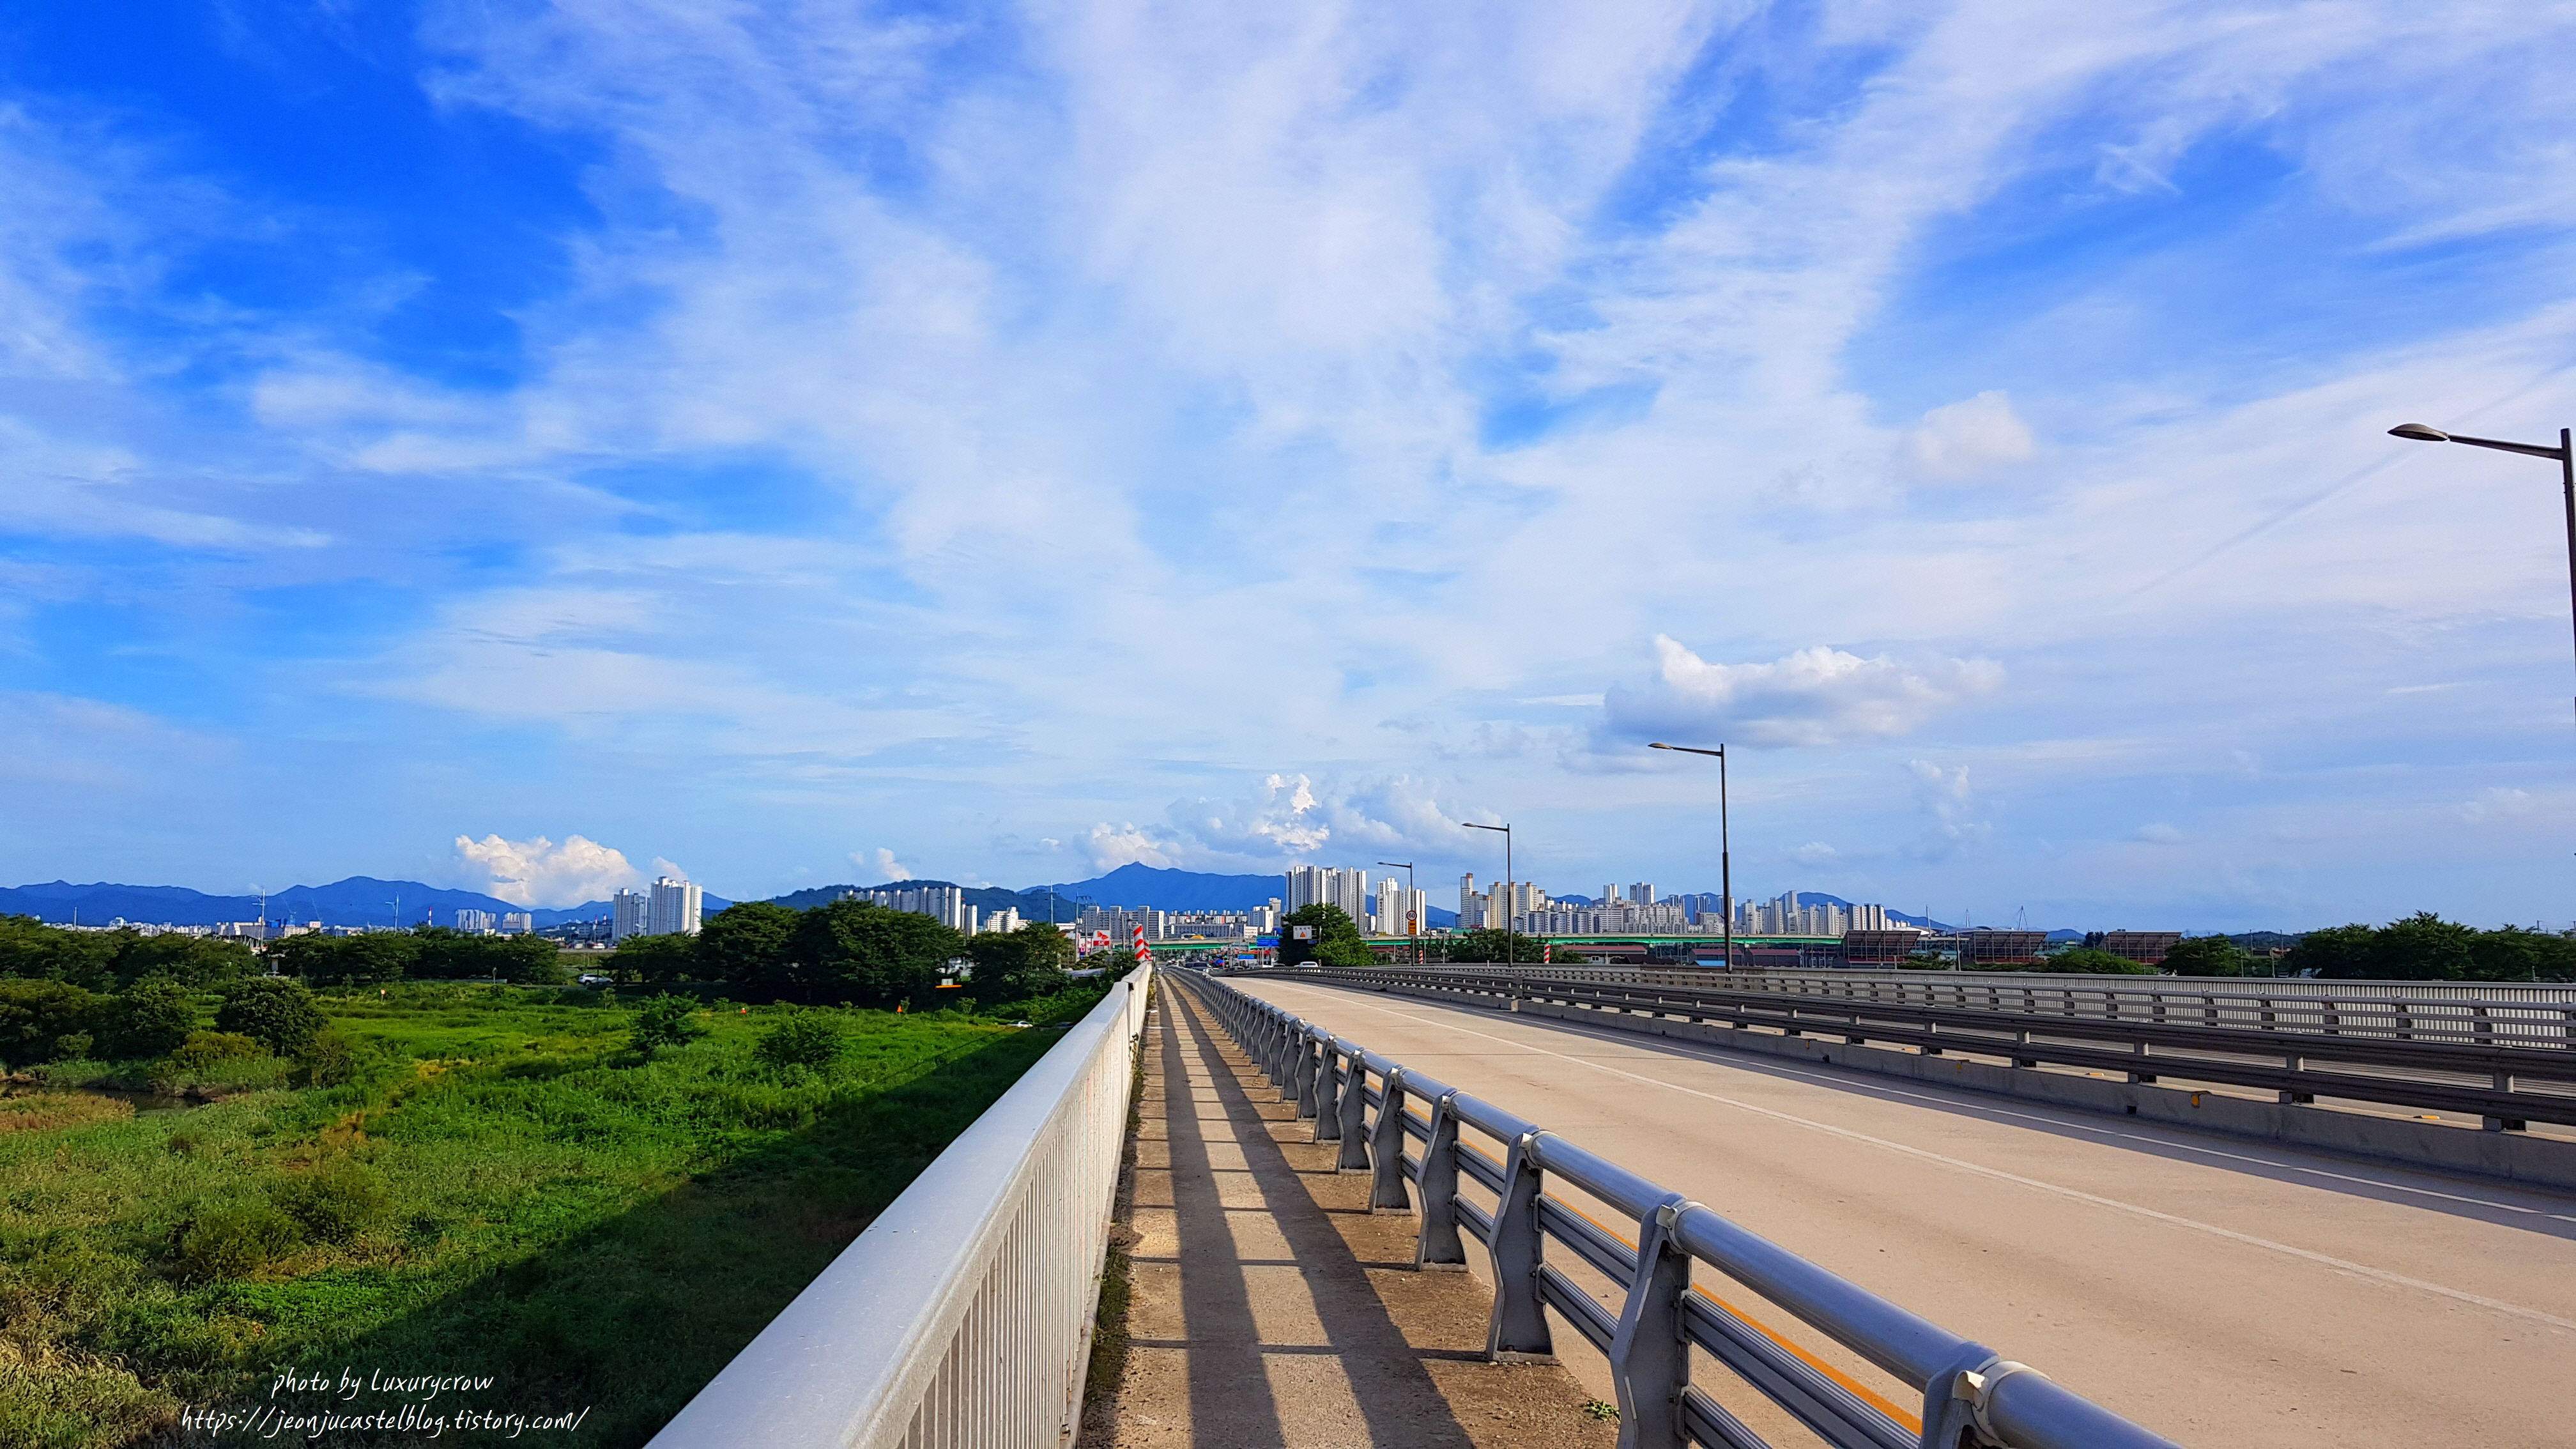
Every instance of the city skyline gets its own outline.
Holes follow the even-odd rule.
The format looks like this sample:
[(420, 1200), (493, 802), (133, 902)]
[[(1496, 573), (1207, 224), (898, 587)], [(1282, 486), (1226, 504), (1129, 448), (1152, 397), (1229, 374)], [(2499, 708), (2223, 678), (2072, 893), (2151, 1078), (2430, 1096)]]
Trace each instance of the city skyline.
[(0, 38), (0, 174), (24, 223), (0, 239), (0, 738), (8, 769), (0, 878), (175, 881), (213, 892), (365, 869), (540, 905), (701, 878), (757, 898), (858, 879), (1082, 880), (1127, 862), (1244, 873), (1324, 860), (1413, 859), (1424, 881), (1502, 874), (1501, 850), (1458, 822), (1513, 823), (1520, 875), (1713, 879), (1717, 774), (1645, 743), (1729, 744), (1736, 874), (1960, 916), (2280, 928), (2409, 914), (2562, 924), (2576, 876), (2567, 582), (2552, 478), (2536, 462), (2387, 438), (2399, 421), (2539, 440), (2576, 421), (2575, 118), (2527, 62), (2576, 39), (2576, 12), (2354, 2), (2323, 26), (2290, 4), (2037, 15), (2013, 6), (1204, 13), (1149, 27), (1097, 6), (926, 22), (825, 8), (178, 7), (140, 53), (114, 8), (36, 0)]

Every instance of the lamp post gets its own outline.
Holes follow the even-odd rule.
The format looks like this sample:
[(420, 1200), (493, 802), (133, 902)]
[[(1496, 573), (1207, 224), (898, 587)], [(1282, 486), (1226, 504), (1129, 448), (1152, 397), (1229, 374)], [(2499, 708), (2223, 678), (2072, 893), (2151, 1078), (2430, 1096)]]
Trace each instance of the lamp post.
[(1407, 862), (1402, 863), (1381, 861), (1377, 865), (1408, 870), (1408, 879), (1406, 905), (1406, 915), (1408, 944), (1414, 947), (1417, 968), (1422, 965), (1421, 950), (1416, 927), (1414, 901), (1418, 893), (1414, 886), (1415, 863)]
[(1731, 974), (1733, 967), (1731, 871), (1731, 851), (1728, 819), (1726, 750), (1724, 744), (1712, 749), (1674, 745), (1657, 742), (1649, 744), (1650, 748), (1716, 757), (1719, 762), (1721, 778), (1721, 886), (1723, 909), (1722, 926), (1724, 945), (1725, 969)]
[(1515, 964), (1516, 943), (1513, 938), (1511, 925), (1516, 893), (1513, 888), (1512, 843), (1512, 826), (1508, 823), (1498, 826), (1461, 822), (1463, 827), (1499, 832), (1506, 835), (1506, 888), (1504, 898), (1504, 927), (1506, 942), (1507, 966)]
[(2456, 443), (2554, 460), (2560, 464), (2569, 547), (2571, 608), (2576, 610), (2576, 438), (2571, 438), (2571, 429), (2561, 429), (2559, 443), (2554, 447), (2481, 438), (2449, 433), (2418, 423), (2405, 423), (2389, 430), (2391, 435), (2416, 441)]

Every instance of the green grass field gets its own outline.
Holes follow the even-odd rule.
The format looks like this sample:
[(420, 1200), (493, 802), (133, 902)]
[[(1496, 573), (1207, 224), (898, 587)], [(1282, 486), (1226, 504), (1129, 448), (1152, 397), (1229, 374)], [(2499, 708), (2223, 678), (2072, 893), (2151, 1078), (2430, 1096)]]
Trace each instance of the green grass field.
[[(336, 1030), (355, 1041), (359, 1079), (343, 1087), (255, 1089), (181, 1110), (55, 1083), (23, 1083), (0, 1103), (0, 1444), (44, 1449), (184, 1442), (183, 1410), (335, 1407), (332, 1394), (267, 1396), (278, 1371), (491, 1377), (491, 1389), (449, 1393), (435, 1405), (535, 1415), (587, 1412), (577, 1430), (526, 1434), (530, 1442), (608, 1446), (642, 1443), (1061, 1033), (948, 1015), (831, 1011), (850, 1048), (828, 1068), (763, 1066), (750, 1049), (774, 1008), (703, 1010), (707, 1038), (646, 1061), (624, 1044), (628, 1013), (579, 991), (423, 983), (323, 997)], [(510, 1431), (449, 1429), (433, 1440), (423, 1431), (280, 1432), (273, 1439), (328, 1443), (501, 1442)], [(1096, 992), (1030, 1008), (1041, 1025), (1077, 1014)], [(364, 1390), (341, 1410), (380, 1410), (396, 1400)]]

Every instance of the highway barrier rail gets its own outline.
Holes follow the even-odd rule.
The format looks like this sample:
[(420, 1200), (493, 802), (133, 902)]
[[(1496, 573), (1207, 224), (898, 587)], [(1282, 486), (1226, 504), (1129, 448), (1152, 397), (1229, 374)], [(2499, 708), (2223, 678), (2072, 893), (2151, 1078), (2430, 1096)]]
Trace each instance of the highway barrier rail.
[(2139, 976), (2063, 973), (1845, 969), (1796, 971), (1570, 964), (1415, 968), (1489, 974), (1525, 974), (1585, 984), (1699, 987), (1722, 984), (1726, 989), (1777, 996), (2101, 1018), (2116, 1021), (2191, 1021), (2207, 1026), (2478, 1045), (2521, 1045), (2565, 1050), (2576, 1037), (2576, 984)]
[(1078, 1413), (1152, 970), (1140, 965), (962, 1134), (810, 1285), (653, 1439), (647, 1449), (1005, 1449), (1053, 1449), (1070, 1440)]
[[(2169, 1441), (2094, 1404), (2033, 1370), (1948, 1331), (1565, 1139), (1207, 975), (1178, 970), (1169, 978), (1189, 988), (1337, 1152), (1340, 1170), (1370, 1173), (1372, 1209), (1418, 1212), (1417, 1268), (1465, 1268), (1464, 1234), (1485, 1245), (1495, 1286), (1486, 1357), (1497, 1362), (1554, 1358), (1549, 1310), (1608, 1359), (1618, 1398), (1620, 1449), (1767, 1449), (1767, 1441), (1691, 1380), (1696, 1347), (1836, 1449), (2171, 1449)], [(1704, 1263), (1922, 1394), (1919, 1418), (1691, 1283)], [(1615, 1315), (1547, 1257), (1553, 1245), (1614, 1282), (1625, 1301)], [(1551, 1179), (1590, 1196), (1633, 1225), (1633, 1242), (1545, 1190)], [(1459, 1192), (1465, 1180), (1494, 1194), (1491, 1212)], [(1494, 1142), (1500, 1155), (1475, 1147), (1469, 1132)]]
[(1959, 985), (1968, 1002), (1939, 995), (1941, 984), (1884, 997), (1742, 989), (1731, 976), (1694, 986), (1604, 984), (1521, 971), (1455, 967), (1442, 969), (1331, 971), (1321, 977), (1356, 986), (1432, 991), (1505, 1007), (1523, 1001), (1590, 1007), (1607, 1015), (1631, 1013), (1915, 1048), (1927, 1054), (1962, 1052), (1996, 1056), (2028, 1068), (2046, 1064), (2123, 1074), (2131, 1082), (2154, 1083), (2162, 1075), (2277, 1092), (2283, 1103), (2312, 1103), (2317, 1096), (2479, 1116), (2488, 1130), (2522, 1130), (2530, 1120), (2576, 1126), (2576, 1058), (2563, 1016), (2544, 1033), (2472, 1016), (2422, 1017), (2332, 998), (2211, 1006), (2208, 991), (2133, 988), (2114, 1001), (2075, 1011), (2066, 997), (2041, 991), (2020, 1011), (2009, 986)]

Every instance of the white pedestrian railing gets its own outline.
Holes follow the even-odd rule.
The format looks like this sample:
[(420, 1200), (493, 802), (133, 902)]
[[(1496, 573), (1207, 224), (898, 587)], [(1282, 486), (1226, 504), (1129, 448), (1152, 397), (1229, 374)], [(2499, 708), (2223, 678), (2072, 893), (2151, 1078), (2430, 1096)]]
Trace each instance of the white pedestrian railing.
[(647, 1449), (1057, 1449), (1075, 1432), (1131, 1098), (1151, 967), (1139, 966), (964, 1132), (810, 1285), (653, 1439)]

